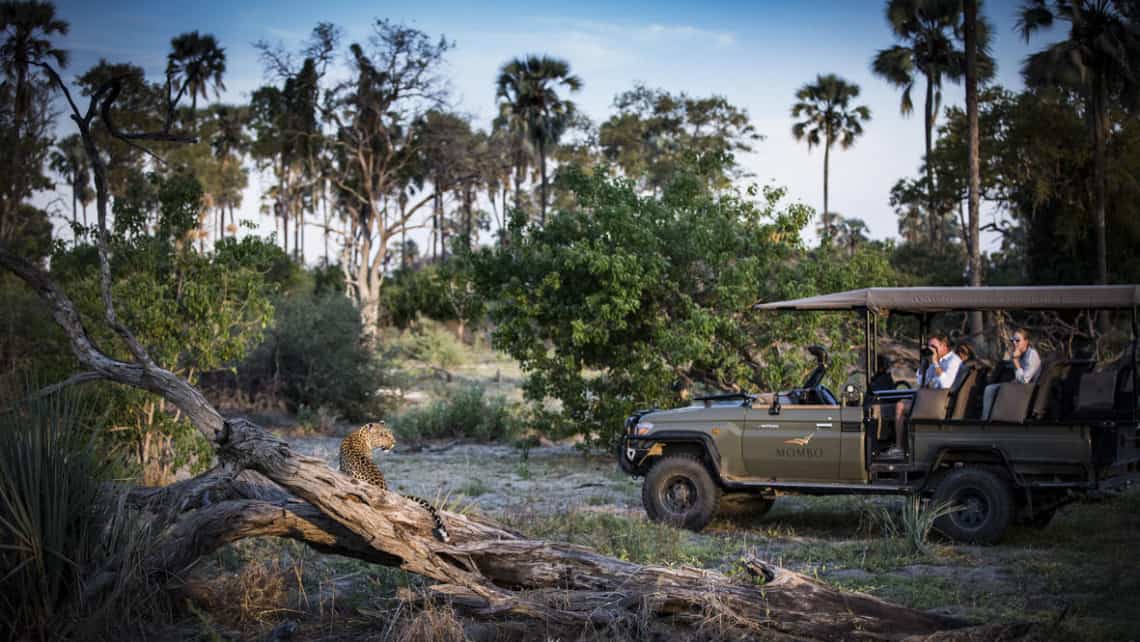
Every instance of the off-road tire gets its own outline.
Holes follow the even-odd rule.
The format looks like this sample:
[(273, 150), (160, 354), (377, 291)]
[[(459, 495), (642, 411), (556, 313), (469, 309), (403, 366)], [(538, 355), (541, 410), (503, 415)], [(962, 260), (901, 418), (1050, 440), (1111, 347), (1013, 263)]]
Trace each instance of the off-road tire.
[(663, 457), (652, 466), (646, 475), (642, 488), (642, 501), (650, 520), (685, 528), (697, 532), (704, 528), (716, 514), (721, 496), (721, 491), (702, 462), (692, 455), (678, 454)]
[(939, 481), (932, 499), (935, 504), (946, 502), (965, 508), (935, 520), (934, 528), (953, 540), (969, 543), (990, 544), (998, 542), (1013, 520), (1015, 505), (1012, 488), (1004, 476), (991, 469), (967, 466), (951, 470)]

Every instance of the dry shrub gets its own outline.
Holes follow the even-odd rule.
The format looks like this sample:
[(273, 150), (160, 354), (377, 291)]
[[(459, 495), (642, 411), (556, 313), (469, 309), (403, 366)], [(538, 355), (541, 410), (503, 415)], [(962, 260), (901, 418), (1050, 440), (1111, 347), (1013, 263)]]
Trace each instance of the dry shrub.
[(230, 625), (240, 625), (275, 621), (275, 616), (286, 612), (292, 613), (289, 591), (290, 578), (287, 572), (271, 561), (250, 561), (236, 574), (223, 574), (208, 580), (188, 583), (186, 587), (188, 596), (221, 621)]
[(421, 610), (412, 617), (396, 634), (395, 638), (396, 642), (464, 642), (466, 638), (462, 624), (454, 610), (451, 606), (433, 601), (427, 601)]

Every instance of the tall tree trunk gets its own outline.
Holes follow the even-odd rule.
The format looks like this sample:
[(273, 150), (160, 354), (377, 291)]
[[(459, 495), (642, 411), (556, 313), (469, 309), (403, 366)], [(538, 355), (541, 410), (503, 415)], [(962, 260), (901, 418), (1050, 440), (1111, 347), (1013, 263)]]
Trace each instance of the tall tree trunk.
[(829, 155), (831, 144), (830, 135), (825, 143), (823, 178), (823, 219), (825, 223), (825, 241), (830, 241), (832, 236), (828, 216), (830, 211), (829, 208)]
[(545, 142), (541, 137), (538, 142), (539, 144), (539, 154), (541, 182), (540, 197), (541, 197), (540, 220), (540, 225), (544, 226), (546, 219), (547, 195), (547, 182), (546, 165)]
[(78, 205), (77, 190), (78, 178), (73, 176), (72, 183), (72, 202), (73, 206), (72, 223), (74, 239), (73, 240), (73, 246), (78, 246), (78, 236), (74, 231), (77, 225), (78, 211), (77, 212)]
[(237, 228), (234, 213), (234, 206), (231, 201), (228, 205), (230, 225), (232, 229), (231, 235), (236, 239), (237, 235)]
[(1094, 168), (1094, 224), (1096, 248), (1096, 283), (1107, 284), (1106, 200), (1106, 162), (1107, 108), (1106, 89), (1102, 78), (1094, 76), (1093, 87), (1093, 110)]
[(933, 80), (928, 74), (927, 78), (924, 117), (925, 151), (924, 162), (926, 178), (930, 240), (931, 246), (936, 246), (938, 242), (938, 214), (936, 210), (932, 169), (930, 162), (932, 147), (932, 134), (934, 122), (933, 105), (933, 93), (934, 85)]
[(327, 181), (322, 181), (322, 190), (321, 199), (322, 203), (324, 227), (323, 232), (323, 254), (324, 264), (327, 266), (331, 264), (329, 255), (328, 244), (330, 233), (330, 224), (331, 222), (329, 213), (327, 191), (328, 188)]
[[(978, 101), (977, 48), (977, 0), (964, 0), (965, 24), (966, 70), (965, 88), (968, 129), (968, 230), (967, 238), (968, 250), (968, 284), (974, 288), (982, 285), (982, 267), (980, 253), (980, 147)], [(980, 311), (972, 311), (969, 316), (969, 331), (972, 339), (976, 341), (982, 337), (983, 329), (982, 315)]]

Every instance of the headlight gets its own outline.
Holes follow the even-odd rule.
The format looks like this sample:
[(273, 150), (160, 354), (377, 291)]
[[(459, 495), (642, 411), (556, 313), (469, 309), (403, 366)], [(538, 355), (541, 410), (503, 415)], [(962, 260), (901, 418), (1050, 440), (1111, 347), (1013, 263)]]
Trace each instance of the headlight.
[(655, 425), (650, 422), (644, 421), (638, 423), (635, 427), (634, 433), (639, 436), (648, 434), (653, 428)]

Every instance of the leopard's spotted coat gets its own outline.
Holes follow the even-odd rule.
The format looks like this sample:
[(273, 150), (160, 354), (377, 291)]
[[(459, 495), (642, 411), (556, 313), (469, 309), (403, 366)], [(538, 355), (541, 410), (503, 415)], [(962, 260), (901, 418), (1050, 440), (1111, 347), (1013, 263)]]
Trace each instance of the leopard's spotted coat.
[[(372, 451), (378, 448), (384, 451), (390, 451), (395, 446), (395, 439), (392, 433), (383, 422), (374, 422), (365, 424), (345, 437), (340, 445), (340, 470), (356, 479), (375, 485), (388, 491), (388, 486), (382, 472), (372, 459)], [(424, 507), (432, 516), (435, 526), (432, 532), (440, 541), (449, 542), (449, 537), (445, 526), (437, 511), (428, 501), (415, 496), (403, 495)]]

